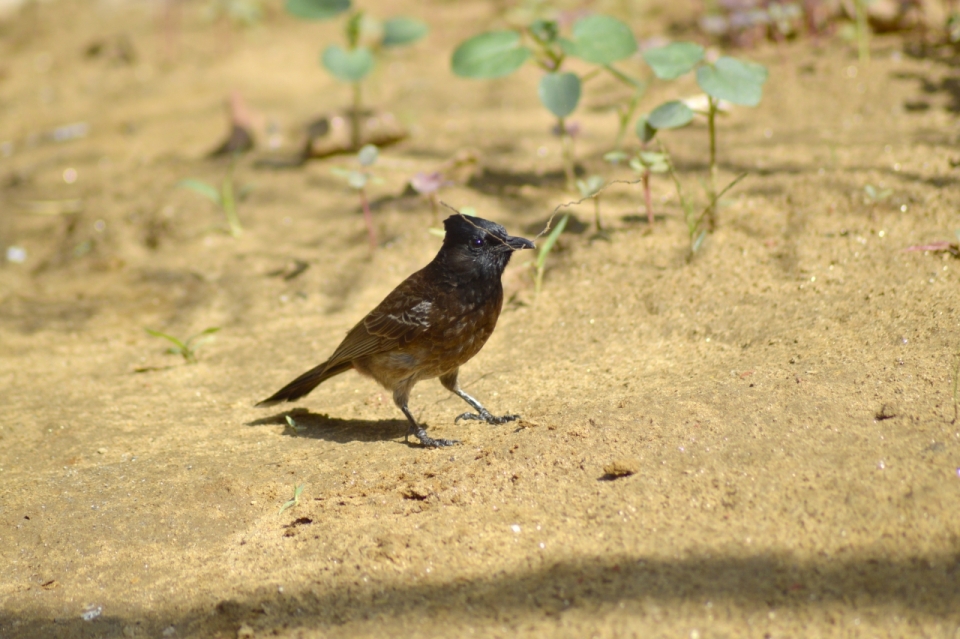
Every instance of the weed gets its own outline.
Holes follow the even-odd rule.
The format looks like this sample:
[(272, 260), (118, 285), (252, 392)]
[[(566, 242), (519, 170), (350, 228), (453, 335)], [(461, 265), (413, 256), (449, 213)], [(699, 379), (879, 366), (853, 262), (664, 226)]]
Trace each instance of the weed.
[(227, 172), (219, 188), (199, 179), (193, 178), (184, 179), (177, 183), (178, 187), (194, 191), (212, 201), (225, 215), (229, 228), (230, 234), (235, 238), (240, 236), (243, 231), (237, 212), (237, 200), (244, 198), (250, 189), (246, 187), (237, 190), (234, 183), (234, 174), (235, 160), (228, 165)]
[(333, 173), (345, 178), (349, 186), (358, 192), (366, 226), (371, 250), (376, 248), (377, 241), (368, 199), (366, 193), (366, 188), (369, 182), (378, 180), (367, 169), (377, 162), (379, 154), (378, 148), (374, 145), (364, 145), (357, 154), (357, 160), (360, 166), (359, 170), (344, 169), (335, 167), (331, 169)]
[[(541, 103), (557, 120), (555, 129), (560, 136), (567, 187), (572, 190), (575, 184), (574, 161), (571, 138), (566, 120), (578, 106), (584, 82), (605, 70), (635, 89), (634, 100), (638, 100), (644, 85), (612, 67), (612, 63), (628, 58), (637, 51), (637, 43), (629, 27), (615, 18), (594, 13), (579, 19), (572, 25), (570, 37), (561, 36), (558, 21), (537, 19), (523, 29), (486, 32), (472, 37), (460, 44), (454, 52), (451, 60), (452, 70), (458, 76), (477, 79), (492, 79), (510, 75), (531, 59), (545, 72), (538, 83), (538, 93)], [(583, 76), (564, 70), (565, 61), (572, 57), (596, 66)], [(628, 121), (636, 104), (624, 108), (619, 117)]]
[(176, 337), (154, 330), (147, 328), (145, 329), (148, 334), (164, 339), (174, 344), (166, 350), (170, 354), (180, 355), (187, 364), (193, 364), (197, 362), (196, 351), (202, 344), (212, 339), (212, 335), (221, 329), (218, 327), (210, 327), (182, 341)]
[(381, 21), (371, 18), (363, 10), (352, 9), (350, 0), (286, 0), (286, 10), (294, 16), (309, 20), (328, 20), (346, 12), (351, 12), (343, 25), (347, 48), (335, 44), (327, 46), (320, 57), (323, 67), (338, 80), (348, 83), (352, 90), (352, 104), (349, 112), (351, 129), (351, 149), (359, 149), (361, 145), (361, 120), (363, 112), (361, 83), (374, 68), (377, 56), (385, 49), (409, 45), (425, 36), (429, 30), (425, 22), (406, 17), (396, 17)]
[(300, 484), (295, 487), (294, 494), (293, 498), (285, 502), (280, 508), (278, 514), (278, 518), (286, 510), (293, 507), (299, 505), (300, 501), (300, 497), (305, 487), (305, 484)]
[(306, 430), (306, 426), (301, 426), (294, 420), (292, 416), (286, 414), (285, 419), (290, 430), (296, 435)]
[(886, 188), (880, 188), (876, 187), (871, 184), (867, 184), (864, 188), (864, 203), (868, 205), (875, 205), (888, 199), (893, 193), (892, 189)]
[(576, 185), (579, 192), (583, 199), (593, 199), (595, 211), (595, 222), (597, 234), (603, 232), (600, 216), (600, 192), (602, 191), (605, 181), (600, 175), (593, 175), (584, 180), (576, 180)]
[(565, 228), (569, 219), (569, 213), (563, 215), (555, 227), (550, 232), (541, 246), (540, 246), (535, 264), (536, 268), (535, 283), (535, 291), (538, 296), (542, 286), (542, 281), (548, 256), (554, 247), (560, 235)]
[[(709, 181), (707, 189), (709, 203), (704, 222), (707, 231), (712, 232), (717, 226), (717, 202), (720, 195), (717, 190), (717, 169), (716, 118), (722, 101), (745, 106), (756, 106), (761, 101), (763, 85), (768, 75), (766, 68), (761, 65), (722, 55), (713, 64), (705, 61), (705, 52), (702, 46), (689, 42), (680, 42), (646, 50), (642, 55), (659, 79), (672, 80), (695, 70), (697, 83), (707, 96), (705, 115), (708, 123), (709, 139)], [(644, 143), (653, 138), (657, 130), (682, 127), (693, 120), (694, 111), (687, 103), (680, 101), (671, 101), (661, 105), (638, 123), (638, 134)]]

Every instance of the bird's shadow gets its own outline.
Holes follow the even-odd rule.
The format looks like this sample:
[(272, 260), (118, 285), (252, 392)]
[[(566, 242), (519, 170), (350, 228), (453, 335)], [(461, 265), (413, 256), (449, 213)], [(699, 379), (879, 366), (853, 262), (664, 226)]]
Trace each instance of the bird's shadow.
[(325, 414), (312, 413), (305, 408), (297, 408), (248, 422), (247, 426), (280, 425), (286, 426), (282, 434), (287, 436), (320, 439), (336, 443), (383, 441), (393, 440), (398, 443), (413, 446), (421, 446), (415, 436), (406, 441), (404, 437), (408, 430), (408, 423), (404, 420), (394, 419), (380, 420), (342, 419), (332, 418)]

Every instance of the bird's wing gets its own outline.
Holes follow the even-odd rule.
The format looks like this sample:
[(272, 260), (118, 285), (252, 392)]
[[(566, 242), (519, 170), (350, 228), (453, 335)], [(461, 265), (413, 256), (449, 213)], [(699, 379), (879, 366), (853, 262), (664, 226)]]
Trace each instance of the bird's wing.
[(332, 365), (405, 346), (430, 327), (434, 308), (434, 303), (425, 298), (417, 279), (413, 276), (402, 283), (359, 323), (352, 329), (328, 361)]

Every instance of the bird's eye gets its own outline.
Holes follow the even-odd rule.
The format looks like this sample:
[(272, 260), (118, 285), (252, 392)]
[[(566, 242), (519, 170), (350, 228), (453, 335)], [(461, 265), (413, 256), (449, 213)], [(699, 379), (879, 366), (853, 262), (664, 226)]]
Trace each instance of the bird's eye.
[(483, 238), (474, 238), (472, 241), (473, 246), (478, 247), (483, 246), (484, 242)]

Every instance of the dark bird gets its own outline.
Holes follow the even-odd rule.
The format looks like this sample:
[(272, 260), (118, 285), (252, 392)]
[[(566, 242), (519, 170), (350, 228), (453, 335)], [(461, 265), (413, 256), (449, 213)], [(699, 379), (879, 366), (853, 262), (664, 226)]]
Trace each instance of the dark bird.
[(475, 399), (463, 391), (458, 384), (459, 367), (476, 355), (493, 332), (502, 308), (503, 296), (501, 276), (514, 250), (536, 248), (530, 240), (508, 235), (502, 226), (477, 217), (470, 217), (457, 213), (443, 221), (446, 232), (441, 250), (428, 265), (402, 282), (372, 311), (350, 331), (327, 361), (304, 373), (258, 406), (296, 400), (308, 394), (323, 381), (351, 369), (371, 377), (392, 392), (394, 401), (409, 421), (407, 436), (414, 434), (424, 446), (435, 447), (452, 445), (457, 441), (431, 438), (409, 411), (408, 400), (412, 389), (418, 381), (439, 377), (441, 384), (467, 402), (477, 413), (462, 413), (455, 419), (481, 420), (491, 424), (499, 424), (518, 419), (518, 415), (494, 416)]

